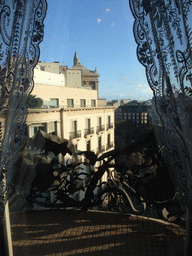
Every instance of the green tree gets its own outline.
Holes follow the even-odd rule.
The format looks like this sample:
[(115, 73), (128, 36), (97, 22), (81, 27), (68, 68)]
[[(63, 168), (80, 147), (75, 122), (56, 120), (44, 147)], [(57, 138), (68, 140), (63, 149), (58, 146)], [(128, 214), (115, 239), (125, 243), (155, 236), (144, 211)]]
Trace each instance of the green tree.
[(34, 95), (30, 94), (28, 98), (28, 103), (27, 101), (28, 108), (41, 108), (43, 104), (43, 99), (42, 99), (38, 97), (35, 96), (37, 95)]

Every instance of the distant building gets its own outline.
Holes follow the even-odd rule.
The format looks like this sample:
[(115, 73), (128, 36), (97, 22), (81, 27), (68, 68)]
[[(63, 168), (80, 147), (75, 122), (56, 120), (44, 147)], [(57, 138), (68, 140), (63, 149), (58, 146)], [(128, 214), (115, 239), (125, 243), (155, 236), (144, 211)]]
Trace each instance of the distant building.
[(150, 105), (143, 104), (137, 104), (137, 101), (132, 101), (133, 103), (131, 104), (123, 105), (116, 109), (115, 112), (115, 120), (132, 120), (135, 124), (136, 126), (143, 125), (147, 125), (147, 126), (151, 124), (151, 119), (149, 115)]
[(132, 101), (131, 99), (115, 99), (117, 100), (112, 100), (108, 102), (107, 103), (108, 106), (115, 106), (116, 108), (120, 106), (128, 103)]
[[(73, 61), (74, 65), (70, 68), (66, 66), (59, 65), (59, 62), (48, 63), (38, 62), (38, 64), (35, 69), (34, 74), (34, 79), (37, 84), (43, 84), (58, 85), (73, 88), (84, 88), (97, 91), (97, 97), (98, 99), (99, 75), (97, 72), (97, 68), (93, 71), (84, 67), (80, 62), (80, 61), (77, 55), (77, 52), (75, 52), (74, 60)], [(44, 75), (41, 71), (45, 71)]]
[(67, 70), (67, 86), (74, 87), (76, 87), (74, 82), (71, 83), (71, 79), (73, 82), (75, 79), (75, 74), (79, 72), (81, 73), (82, 84), (81, 85), (85, 88), (90, 88), (97, 91), (97, 95), (98, 97), (98, 92), (99, 82), (98, 77), (99, 79), (99, 75), (97, 72), (97, 68), (93, 71), (82, 66), (76, 52), (75, 53), (74, 59), (74, 63), (73, 67)]
[(99, 104), (96, 106), (107, 106), (107, 100), (105, 99), (98, 99), (97, 103)]

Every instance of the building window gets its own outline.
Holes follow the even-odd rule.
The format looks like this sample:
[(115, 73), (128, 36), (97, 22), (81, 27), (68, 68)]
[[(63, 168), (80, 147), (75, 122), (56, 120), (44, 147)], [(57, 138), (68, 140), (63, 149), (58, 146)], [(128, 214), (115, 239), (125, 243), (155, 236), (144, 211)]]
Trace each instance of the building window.
[(67, 108), (73, 108), (74, 106), (74, 99), (67, 99)]
[(31, 127), (31, 134), (30, 135), (31, 137), (36, 134), (38, 130), (41, 130), (47, 132), (47, 123), (36, 123), (38, 124), (33, 124)]
[(107, 144), (109, 147), (110, 144), (110, 139), (111, 141), (110, 136), (110, 134), (108, 134), (107, 137)]
[(108, 124), (112, 123), (111, 122), (111, 116), (108, 116)]
[(99, 117), (98, 120), (98, 126), (101, 127), (102, 125), (102, 117)]
[(95, 81), (90, 81), (89, 84), (92, 88), (94, 90), (96, 90)]
[(86, 100), (84, 99), (80, 99), (80, 107), (86, 107)]
[(91, 119), (86, 119), (86, 129), (90, 129), (91, 127)]
[(56, 135), (56, 126), (55, 122), (49, 122), (47, 125), (47, 131), (49, 134)]
[(104, 131), (104, 125), (102, 125), (102, 117), (98, 117), (98, 123), (97, 130), (97, 134), (100, 132)]
[[(111, 116), (108, 116), (107, 119), (108, 120), (107, 123), (107, 130), (113, 128), (113, 124), (111, 122)], [(124, 113), (122, 117), (123, 119), (124, 117)]]
[(109, 149), (113, 147), (113, 142), (111, 142), (111, 134), (108, 134), (107, 137), (107, 145), (106, 149)]
[(71, 131), (73, 132), (77, 132), (77, 120), (73, 121), (72, 120), (71, 127)]
[(50, 101), (50, 106), (52, 107), (56, 107), (54, 108), (59, 107), (59, 99), (57, 98), (51, 98)]
[(88, 135), (94, 134), (94, 127), (91, 127), (91, 119), (86, 119), (85, 128), (85, 135), (84, 133), (85, 137)]
[(87, 151), (91, 151), (91, 141), (89, 141), (91, 140), (87, 141)]
[(77, 127), (77, 120), (75, 120), (71, 122), (71, 126), (70, 139), (80, 138), (81, 136), (81, 131), (79, 130), (78, 132)]
[(102, 145), (101, 137), (98, 137), (98, 149), (101, 149)]
[(96, 100), (92, 99), (91, 100), (91, 107), (96, 107)]
[(101, 152), (105, 151), (105, 146), (103, 145), (102, 147), (102, 140), (101, 136), (99, 137), (98, 138), (98, 143), (97, 154), (101, 153)]

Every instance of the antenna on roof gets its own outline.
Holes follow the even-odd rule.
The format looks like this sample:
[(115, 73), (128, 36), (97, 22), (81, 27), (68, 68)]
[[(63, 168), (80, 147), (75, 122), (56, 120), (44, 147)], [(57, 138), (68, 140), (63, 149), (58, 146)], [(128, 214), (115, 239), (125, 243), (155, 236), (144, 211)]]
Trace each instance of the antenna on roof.
[(53, 63), (53, 57), (52, 55), (51, 60)]

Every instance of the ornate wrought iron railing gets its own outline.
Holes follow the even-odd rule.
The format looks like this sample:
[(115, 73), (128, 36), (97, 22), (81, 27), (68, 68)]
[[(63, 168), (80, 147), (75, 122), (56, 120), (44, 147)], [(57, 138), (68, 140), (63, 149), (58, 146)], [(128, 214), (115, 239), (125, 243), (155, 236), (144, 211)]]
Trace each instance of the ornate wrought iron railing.
[(94, 127), (90, 127), (92, 128), (85, 129), (84, 131), (84, 135), (86, 138), (87, 135), (94, 134)]
[(106, 126), (107, 131), (108, 130), (113, 128), (113, 123), (108, 124)]
[(97, 148), (96, 153), (97, 151), (97, 154), (101, 153), (105, 151), (105, 146), (104, 145), (102, 146)]
[(81, 130), (78, 131), (70, 132), (70, 139), (80, 138), (81, 136)]
[(105, 130), (105, 126), (104, 125), (101, 125), (96, 127), (97, 129), (96, 128), (97, 134), (100, 132)]
[(113, 147), (114, 145), (114, 143), (112, 142), (108, 143), (106, 146), (106, 150), (107, 150)]
[[(17, 211), (23, 207), (26, 196), (29, 201), (41, 206), (53, 208), (80, 207), (84, 210), (94, 207), (98, 207), (97, 209), (104, 209), (129, 213), (141, 214), (154, 203), (155, 210), (158, 218), (158, 210), (155, 203), (149, 198), (142, 200), (139, 198), (143, 197), (142, 190), (146, 196), (144, 184), (147, 184), (158, 168), (162, 168), (159, 173), (165, 177), (165, 166), (162, 167), (162, 160), (160, 156), (159, 150), (154, 140), (154, 136), (150, 134), (141, 141), (134, 142), (123, 148), (118, 150), (112, 150), (99, 155), (91, 151), (82, 151), (76, 152), (72, 142), (47, 133), (39, 130), (35, 136), (29, 142), (31, 150), (22, 152), (18, 160), (15, 164), (15, 176), (12, 181), (9, 191), (9, 203), (11, 211)], [(124, 154), (130, 155), (132, 152), (143, 151), (143, 163), (134, 165), (116, 164), (115, 159)], [(156, 184), (152, 187), (153, 195), (156, 188), (159, 195), (168, 195), (173, 199), (174, 193), (174, 186), (169, 183), (166, 176), (166, 184), (168, 184), (168, 190), (163, 186), (163, 191), (159, 191)], [(72, 157), (67, 161), (65, 166), (59, 163), (57, 157), (50, 159), (47, 155), (49, 151), (53, 152), (56, 156), (60, 154), (64, 156), (68, 153)], [(33, 148), (39, 148), (43, 153), (38, 155), (34, 155)], [(146, 170), (154, 171), (145, 178)], [(82, 196), (80, 191), (85, 191), (84, 197), (76, 196), (78, 194)], [(99, 153), (103, 152), (104, 146), (99, 148)], [(52, 192), (52, 196), (50, 198), (50, 192)], [(162, 189), (162, 183), (159, 188)], [(164, 201), (165, 197), (160, 199)], [(80, 155), (84, 155), (83, 159)], [(172, 202), (172, 199), (167, 202)], [(146, 205), (149, 201), (149, 206)]]

